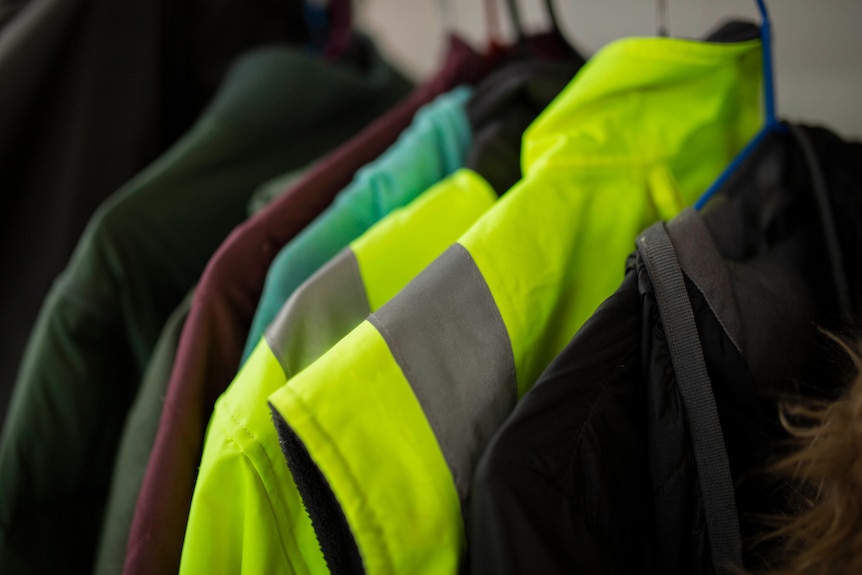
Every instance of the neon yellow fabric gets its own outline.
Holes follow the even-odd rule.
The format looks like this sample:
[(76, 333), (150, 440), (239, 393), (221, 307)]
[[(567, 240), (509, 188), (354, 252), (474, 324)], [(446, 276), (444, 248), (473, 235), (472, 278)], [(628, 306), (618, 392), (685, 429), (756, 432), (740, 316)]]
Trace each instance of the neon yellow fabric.
[(378, 231), (364, 235), (352, 243), (351, 247), (356, 256), (364, 282), (371, 312), (375, 311), (388, 301), (429, 263), (464, 232), (484, 213), (493, 206), (497, 196), (482, 176), (463, 168), (421, 196), (406, 209), (392, 214)]
[[(472, 257), (501, 314), (512, 344), (519, 395), (525, 392), (599, 304), (622, 280), (626, 256), (632, 251), (636, 235), (659, 217), (670, 217), (697, 198), (759, 128), (760, 43), (710, 44), (674, 39), (650, 38), (620, 40), (600, 51), (524, 135), (523, 180), (511, 190), (459, 240)], [(428, 447), (427, 436), (434, 433), (424, 415), (403, 398), (411, 392), (408, 381), (374, 327), (365, 323), (269, 399), (307, 448), (343, 509), (368, 574), (423, 573), (455, 573), (465, 547), (461, 508), (453, 502), (454, 482), (438, 444)], [(415, 305), (435, 294), (422, 292)]]
[(595, 309), (623, 281), (625, 257), (632, 251), (636, 235), (661, 216), (671, 217), (695, 201), (760, 127), (758, 79), (760, 74), (759, 41), (736, 44), (711, 44), (681, 39), (627, 39), (608, 46), (585, 66), (573, 82), (530, 127), (524, 137), (523, 160), (524, 180), (506, 195), (495, 208), (459, 241), (473, 256), (489, 286), (509, 332), (515, 354), (519, 394), (524, 393)]
[(307, 574), (328, 572), (309, 518), (306, 514), (296, 487), (289, 475), (284, 472), (285, 464), (280, 449), (268, 449), (264, 442), (255, 440), (262, 416), (270, 416), (266, 407), (255, 400), (260, 393), (284, 384), (284, 376), (280, 366), (262, 339), (238, 374), (237, 381), (257, 388), (258, 393), (227, 393), (219, 399), (209, 426), (183, 547), (180, 572), (192, 574), (215, 573), (274, 573)]
[[(455, 573), (459, 551), (463, 546), (462, 535), (457, 529), (440, 530), (436, 518), (442, 515), (460, 517), (460, 504), (453, 484), (435, 480), (450, 473), (429, 427), (414, 424), (424, 419), (422, 410), (381, 336), (371, 324), (365, 321), (336, 346), (347, 355), (341, 358), (362, 385), (344, 386), (334, 396), (335, 387), (327, 385), (332, 376), (345, 377), (337, 361), (317, 361), (301, 374), (303, 385), (296, 389), (289, 383), (281, 388), (274, 397), (278, 405), (287, 407), (282, 413), (294, 425), (308, 432), (303, 438), (318, 465), (337, 478), (339, 500), (344, 507), (345, 514), (360, 531), (354, 533), (357, 539), (372, 542), (372, 546), (362, 550), (367, 573)], [(340, 448), (355, 449), (353, 445), (331, 441), (328, 434), (336, 428), (341, 436), (349, 437), (353, 431), (364, 434), (362, 427), (368, 420), (386, 423), (379, 431), (387, 434), (387, 446), (392, 452), (380, 453), (363, 453), (364, 457), (354, 457)], [(399, 499), (409, 502), (409, 507), (399, 508), (396, 515), (378, 515), (376, 506), (393, 498), (395, 488)], [(402, 467), (420, 470), (411, 480), (392, 483), (381, 481), (363, 483), (355, 479), (363, 477), (402, 477)], [(391, 555), (387, 547), (414, 549), (418, 551), (405, 560)], [(357, 408), (364, 411), (362, 420), (355, 417)], [(373, 391), (375, 402), (367, 402), (367, 395)], [(432, 539), (437, 547), (429, 549), (426, 543)]]
[[(282, 453), (266, 400), (269, 395), (285, 383), (285, 373), (263, 337), (233, 383), (217, 402), (209, 427), (189, 517), (182, 555), (181, 573), (270, 573), (274, 574), (327, 572), (314, 532)], [(376, 310), (395, 294), (493, 205), (497, 195), (483, 179), (469, 170), (461, 170), (425, 192), (405, 208), (396, 210), (351, 244), (359, 266), (371, 310)], [(306, 365), (326, 350), (309, 350), (309, 358), (290, 358), (292, 364)], [(423, 441), (434, 443), (433, 435)]]

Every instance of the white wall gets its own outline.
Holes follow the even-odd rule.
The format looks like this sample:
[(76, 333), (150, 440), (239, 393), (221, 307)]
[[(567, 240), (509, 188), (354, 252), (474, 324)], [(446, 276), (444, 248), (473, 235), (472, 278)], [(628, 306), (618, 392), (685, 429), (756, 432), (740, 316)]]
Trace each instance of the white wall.
[[(827, 125), (845, 136), (862, 138), (862, 0), (771, 0), (769, 4), (775, 36), (775, 63), (779, 115), (785, 118)], [(360, 26), (371, 33), (385, 53), (407, 73), (418, 79), (433, 73), (443, 56), (445, 29), (441, 14), (441, 5), (448, 6), (448, 25), (478, 48), (487, 42), (484, 0), (363, 0), (357, 4), (357, 16)], [(631, 35), (656, 35), (656, 4), (654, 0), (554, 0), (564, 33), (585, 54), (592, 53), (611, 40)], [(757, 21), (758, 14), (753, 0), (667, 0), (672, 36), (699, 37), (727, 17), (742, 16)], [(519, 0), (522, 16), (530, 29), (537, 30), (546, 26), (543, 0)], [(496, 0), (501, 25), (509, 32), (505, 0)]]

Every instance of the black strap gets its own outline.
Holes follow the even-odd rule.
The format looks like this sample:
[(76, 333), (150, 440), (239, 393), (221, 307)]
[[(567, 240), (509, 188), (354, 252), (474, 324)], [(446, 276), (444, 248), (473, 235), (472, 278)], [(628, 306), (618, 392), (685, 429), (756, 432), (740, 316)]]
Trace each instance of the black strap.
[(732, 481), (717, 410), (696, 324), (681, 270), (671, 241), (662, 223), (657, 223), (646, 230), (637, 240), (638, 249), (652, 282), (669, 347), (672, 363), (688, 419), (705, 510), (713, 564), (716, 575), (738, 573), (742, 566), (742, 546)]

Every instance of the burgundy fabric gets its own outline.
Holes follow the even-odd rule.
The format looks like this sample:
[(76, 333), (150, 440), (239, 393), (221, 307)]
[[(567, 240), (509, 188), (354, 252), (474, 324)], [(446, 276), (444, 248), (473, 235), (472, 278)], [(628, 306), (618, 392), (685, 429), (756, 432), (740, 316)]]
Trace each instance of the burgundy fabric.
[(328, 59), (336, 59), (345, 53), (349, 47), (351, 38), (353, 34), (351, 25), (352, 21), (352, 11), (351, 0), (331, 0), (329, 12), (331, 20), (329, 41), (324, 51), (324, 56)]
[(272, 260), (282, 247), (326, 208), (338, 192), (349, 184), (357, 170), (384, 152), (410, 123), (415, 112), (438, 95), (464, 83), (473, 83), (492, 69), (501, 58), (480, 56), (459, 39), (452, 37), (445, 65), (433, 79), (412, 93), (410, 97), (330, 155), (297, 184), (257, 216), (235, 229), (209, 262), (196, 291), (191, 310), (182, 334), (164, 405), (158, 433), (136, 507), (128, 543), (124, 574), (174, 573), (178, 570), (184, 535), (206, 428), (215, 401), (236, 374), (244, 343)]

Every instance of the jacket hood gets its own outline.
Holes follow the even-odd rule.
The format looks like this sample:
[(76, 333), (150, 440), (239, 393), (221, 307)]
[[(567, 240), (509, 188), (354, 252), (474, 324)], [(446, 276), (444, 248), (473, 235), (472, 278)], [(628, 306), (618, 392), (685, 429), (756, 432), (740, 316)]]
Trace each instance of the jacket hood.
[[(667, 225), (686, 281), (720, 422), (743, 541), (756, 541), (763, 526), (761, 518), (782, 511), (795, 496), (786, 484), (774, 484), (764, 469), (777, 441), (787, 439), (776, 414), (777, 399), (788, 396), (833, 397), (841, 383), (843, 365), (823, 342), (817, 328), (840, 334), (858, 324), (859, 302), (840, 294), (859, 292), (859, 272), (854, 260), (859, 241), (862, 189), (861, 146), (844, 142), (824, 130), (790, 126), (788, 134), (772, 134), (749, 156), (703, 213), (690, 210)], [(696, 413), (680, 411), (679, 369), (668, 361), (664, 316), (660, 320), (653, 306), (644, 305), (644, 324), (652, 326), (642, 344), (650, 360), (642, 369), (648, 374), (647, 401), (657, 545), (659, 549), (676, 551), (661, 553), (661, 573), (710, 572), (709, 564), (716, 551), (707, 535), (713, 530), (703, 506), (707, 492), (716, 490), (714, 469), (693, 464), (698, 449), (689, 445), (698, 426)], [(653, 288), (645, 277), (638, 251), (638, 272), (644, 302), (652, 298)], [(760, 560), (750, 551), (747, 562)], [(772, 552), (761, 545), (758, 555)]]

